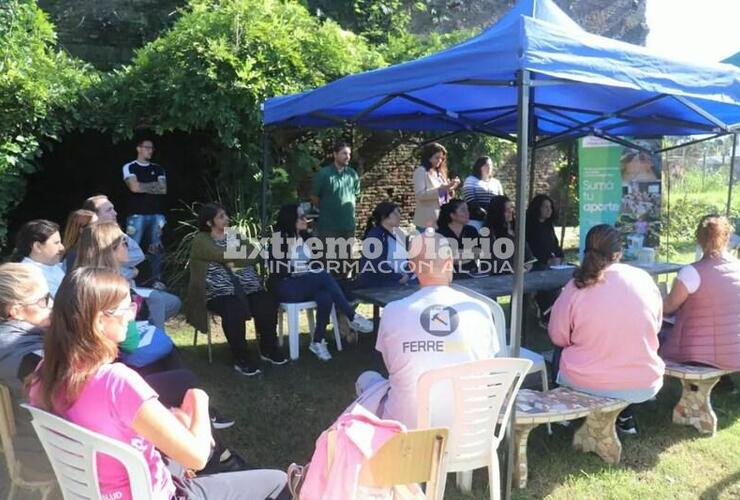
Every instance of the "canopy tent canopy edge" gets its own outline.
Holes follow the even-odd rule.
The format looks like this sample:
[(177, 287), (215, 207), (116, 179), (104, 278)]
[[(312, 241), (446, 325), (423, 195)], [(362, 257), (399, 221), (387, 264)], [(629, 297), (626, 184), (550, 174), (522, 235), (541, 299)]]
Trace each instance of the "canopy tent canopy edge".
[[(482, 133), (518, 142), (519, 176), (526, 169), (529, 150), (592, 134), (639, 150), (646, 148), (623, 137), (653, 137), (661, 135), (707, 135), (702, 141), (740, 130), (740, 68), (727, 64), (694, 64), (653, 54), (646, 48), (586, 33), (551, 0), (521, 0), (493, 26), (463, 43), (417, 60), (346, 77), (309, 92), (268, 99), (263, 106), (265, 130), (278, 126), (325, 127), (350, 124), (373, 129)], [(269, 162), (266, 138), (262, 197), (266, 197)], [(654, 154), (674, 148), (670, 147), (648, 152)], [(522, 88), (527, 99), (522, 102)], [(517, 215), (517, 225), (524, 217)], [(263, 215), (267, 211), (263, 198)]]
[[(263, 106), (265, 130), (265, 162), (263, 176), (263, 215), (266, 219), (269, 166), (268, 130), (278, 126), (327, 127), (350, 124), (370, 129), (393, 129), (444, 133), (477, 132), (517, 142), (517, 200), (526, 200), (530, 179), (528, 167), (530, 150), (592, 134), (639, 150), (645, 148), (623, 137), (681, 136), (703, 134), (710, 138), (733, 133), (735, 141), (740, 124), (740, 68), (726, 64), (695, 64), (655, 55), (645, 48), (586, 33), (551, 0), (521, 0), (493, 26), (461, 44), (414, 61), (345, 77), (312, 91), (268, 99)], [(511, 323), (511, 356), (519, 355), (523, 309), (523, 286), (524, 252), (515, 252)], [(516, 248), (524, 248), (524, 202), (516, 203)], [(510, 495), (512, 454), (510, 450), (506, 493)], [(674, 148), (670, 147), (648, 152), (654, 154)]]

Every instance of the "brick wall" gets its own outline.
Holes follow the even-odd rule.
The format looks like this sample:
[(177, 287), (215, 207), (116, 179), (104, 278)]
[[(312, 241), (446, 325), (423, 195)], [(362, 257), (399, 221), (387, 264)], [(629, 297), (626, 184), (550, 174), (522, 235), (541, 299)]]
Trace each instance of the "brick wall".
[[(373, 209), (380, 201), (390, 200), (401, 206), (402, 226), (406, 227), (413, 225), (414, 199), (412, 176), (414, 170), (419, 164), (415, 144), (404, 143), (395, 147), (380, 158), (372, 165), (368, 165), (360, 155), (355, 157), (359, 166), (363, 189), (357, 207), (358, 230), (360, 234), (364, 231), (365, 224)], [(556, 196), (558, 187), (555, 162), (558, 157), (556, 148), (546, 148), (537, 152), (536, 163), (536, 172), (534, 180), (535, 194), (544, 192), (549, 193), (557, 200), (560, 196)], [(504, 159), (499, 167), (495, 167), (495, 176), (502, 182), (505, 191), (510, 198), (515, 199), (516, 189), (516, 156), (512, 154)], [(462, 197), (461, 190), (457, 195)], [(461, 180), (465, 179), (461, 174)]]

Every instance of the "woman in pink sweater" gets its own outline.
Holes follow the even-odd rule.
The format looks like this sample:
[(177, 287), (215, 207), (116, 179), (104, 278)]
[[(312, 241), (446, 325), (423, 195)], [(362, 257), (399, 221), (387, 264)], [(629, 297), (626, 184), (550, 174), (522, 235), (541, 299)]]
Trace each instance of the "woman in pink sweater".
[[(658, 333), (662, 319), (662, 302), (660, 292), (650, 276), (638, 268), (618, 263), (622, 254), (621, 234), (610, 225), (599, 225), (592, 228), (587, 235), (584, 260), (553, 306), (548, 330), (552, 342), (562, 349), (556, 381), (561, 385), (591, 394), (622, 399), (636, 404), (654, 397), (662, 386), (664, 364), (658, 355)], [(620, 416), (617, 423), (620, 430), (633, 434), (637, 433), (631, 411), (628, 407)]]

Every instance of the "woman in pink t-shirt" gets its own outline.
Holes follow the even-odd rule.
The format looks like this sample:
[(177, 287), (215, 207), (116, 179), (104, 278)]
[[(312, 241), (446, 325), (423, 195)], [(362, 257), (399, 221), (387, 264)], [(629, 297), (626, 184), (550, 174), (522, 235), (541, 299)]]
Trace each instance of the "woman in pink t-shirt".
[[(658, 333), (662, 320), (662, 299), (656, 285), (648, 273), (635, 267), (619, 263), (622, 253), (622, 241), (620, 233), (610, 225), (596, 225), (588, 232), (583, 263), (553, 305), (548, 330), (552, 342), (563, 350), (558, 364), (557, 383), (582, 392), (639, 403), (654, 397), (662, 386), (664, 365), (658, 354)], [(635, 435), (637, 429), (628, 406), (618, 419), (618, 429)]]
[[(125, 338), (128, 323), (134, 311), (127, 281), (114, 270), (81, 267), (67, 276), (57, 292), (51, 318), (51, 326), (44, 340), (44, 360), (35, 373), (31, 385), (31, 400), (33, 404), (59, 415), (87, 429), (130, 445), (141, 453), (150, 470), (153, 498), (158, 500), (181, 499), (211, 499), (221, 500), (283, 498), (286, 480), (282, 471), (258, 470), (190, 477), (186, 470), (201, 470), (208, 461), (213, 441), (211, 434), (207, 394), (198, 388), (188, 390), (179, 408), (167, 409), (159, 402), (157, 394), (138, 374), (123, 364), (114, 362), (117, 356), (117, 344)], [(112, 457), (97, 455), (97, 468), (102, 497), (129, 500), (133, 498), (125, 468)]]

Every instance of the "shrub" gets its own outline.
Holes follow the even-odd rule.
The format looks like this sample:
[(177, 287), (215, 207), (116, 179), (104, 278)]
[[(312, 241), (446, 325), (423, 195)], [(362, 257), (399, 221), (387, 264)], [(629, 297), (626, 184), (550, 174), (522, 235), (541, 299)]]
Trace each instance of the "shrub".
[(24, 197), (26, 176), (37, 169), (35, 160), (41, 153), (41, 146), (56, 140), (60, 132), (72, 127), (80, 118), (77, 107), (82, 92), (96, 80), (96, 74), (88, 67), (74, 60), (55, 48), (56, 39), (53, 27), (33, 0), (5, 0), (0, 6), (0, 116), (3, 120), (0, 124), (0, 244), (7, 238), (6, 216)]

